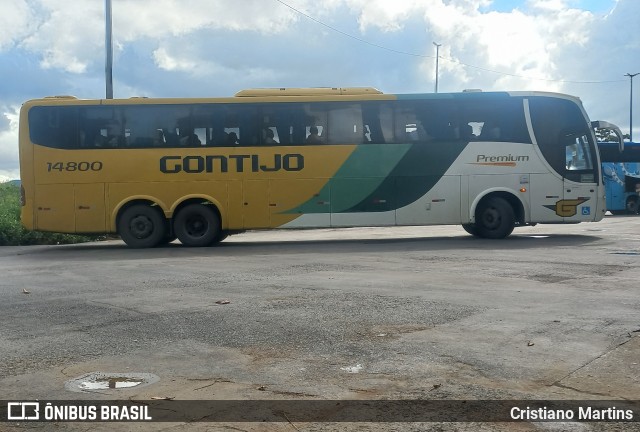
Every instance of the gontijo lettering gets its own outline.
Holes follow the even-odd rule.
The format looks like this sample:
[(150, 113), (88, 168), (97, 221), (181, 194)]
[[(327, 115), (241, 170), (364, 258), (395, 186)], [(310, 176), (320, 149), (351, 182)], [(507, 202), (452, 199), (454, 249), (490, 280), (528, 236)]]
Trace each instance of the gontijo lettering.
[(262, 157), (256, 154), (249, 155), (218, 155), (196, 156), (163, 156), (160, 160), (160, 171), (164, 173), (171, 174), (183, 172), (188, 173), (200, 173), (204, 172), (208, 173), (217, 172), (221, 173), (232, 172), (242, 173), (243, 172), (272, 172), (284, 170), (285, 171), (300, 171), (304, 169), (304, 157), (300, 154), (274, 154), (273, 159)]

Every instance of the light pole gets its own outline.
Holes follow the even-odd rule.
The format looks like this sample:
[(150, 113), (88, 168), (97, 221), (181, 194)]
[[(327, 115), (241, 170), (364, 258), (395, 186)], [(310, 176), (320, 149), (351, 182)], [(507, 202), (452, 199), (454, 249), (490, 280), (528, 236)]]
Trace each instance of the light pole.
[(640, 74), (640, 73), (631, 74), (627, 73), (628, 74), (624, 75), (630, 77), (630, 127), (629, 138), (630, 142), (633, 142), (632, 137), (632, 116), (633, 96), (633, 77)]
[(439, 64), (439, 47), (442, 45), (435, 42), (433, 42), (436, 48), (436, 65), (435, 84), (435, 93), (438, 93), (438, 76), (439, 70), (438, 72)]
[(105, 69), (106, 89), (106, 99), (113, 99), (112, 65), (113, 60), (112, 39), (112, 13), (111, 0), (105, 0), (105, 16), (106, 26), (105, 37), (106, 59)]

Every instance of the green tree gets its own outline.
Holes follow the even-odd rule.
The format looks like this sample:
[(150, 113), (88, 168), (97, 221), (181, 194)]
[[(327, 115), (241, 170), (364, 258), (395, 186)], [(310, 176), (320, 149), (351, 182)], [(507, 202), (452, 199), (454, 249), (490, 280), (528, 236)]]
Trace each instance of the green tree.
[[(617, 136), (614, 134), (608, 129), (596, 129), (595, 134), (597, 142), (617, 142), (618, 140)], [(629, 134), (624, 134), (622, 139), (628, 139), (630, 138)]]

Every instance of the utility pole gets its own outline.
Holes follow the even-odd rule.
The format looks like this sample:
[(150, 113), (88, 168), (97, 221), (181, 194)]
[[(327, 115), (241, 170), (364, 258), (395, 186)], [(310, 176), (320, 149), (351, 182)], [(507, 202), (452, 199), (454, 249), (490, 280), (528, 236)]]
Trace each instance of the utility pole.
[(112, 39), (112, 13), (111, 0), (105, 0), (105, 15), (106, 27), (105, 36), (106, 58), (105, 72), (106, 84), (106, 99), (113, 99), (113, 92), (112, 69), (113, 58)]
[(640, 73), (631, 74), (627, 73), (628, 74), (624, 75), (630, 77), (630, 127), (629, 138), (630, 142), (633, 142), (632, 137), (633, 130), (632, 127), (632, 120), (633, 92), (633, 77), (640, 74)]
[(439, 47), (442, 45), (435, 42), (432, 43), (436, 46), (436, 65), (435, 84), (435, 93), (438, 93), (438, 87), (439, 61)]

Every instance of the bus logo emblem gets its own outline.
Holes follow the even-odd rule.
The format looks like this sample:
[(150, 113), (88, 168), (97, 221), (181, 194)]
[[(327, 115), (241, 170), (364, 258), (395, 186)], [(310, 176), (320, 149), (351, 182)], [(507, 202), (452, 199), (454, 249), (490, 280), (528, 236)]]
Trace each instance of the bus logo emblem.
[[(577, 206), (589, 200), (589, 198), (580, 198), (576, 199), (569, 199), (557, 201), (555, 205), (545, 205), (544, 207), (554, 211), (558, 216), (563, 217), (571, 217), (577, 215)], [(590, 207), (585, 207), (581, 209), (582, 215), (590, 215)]]

